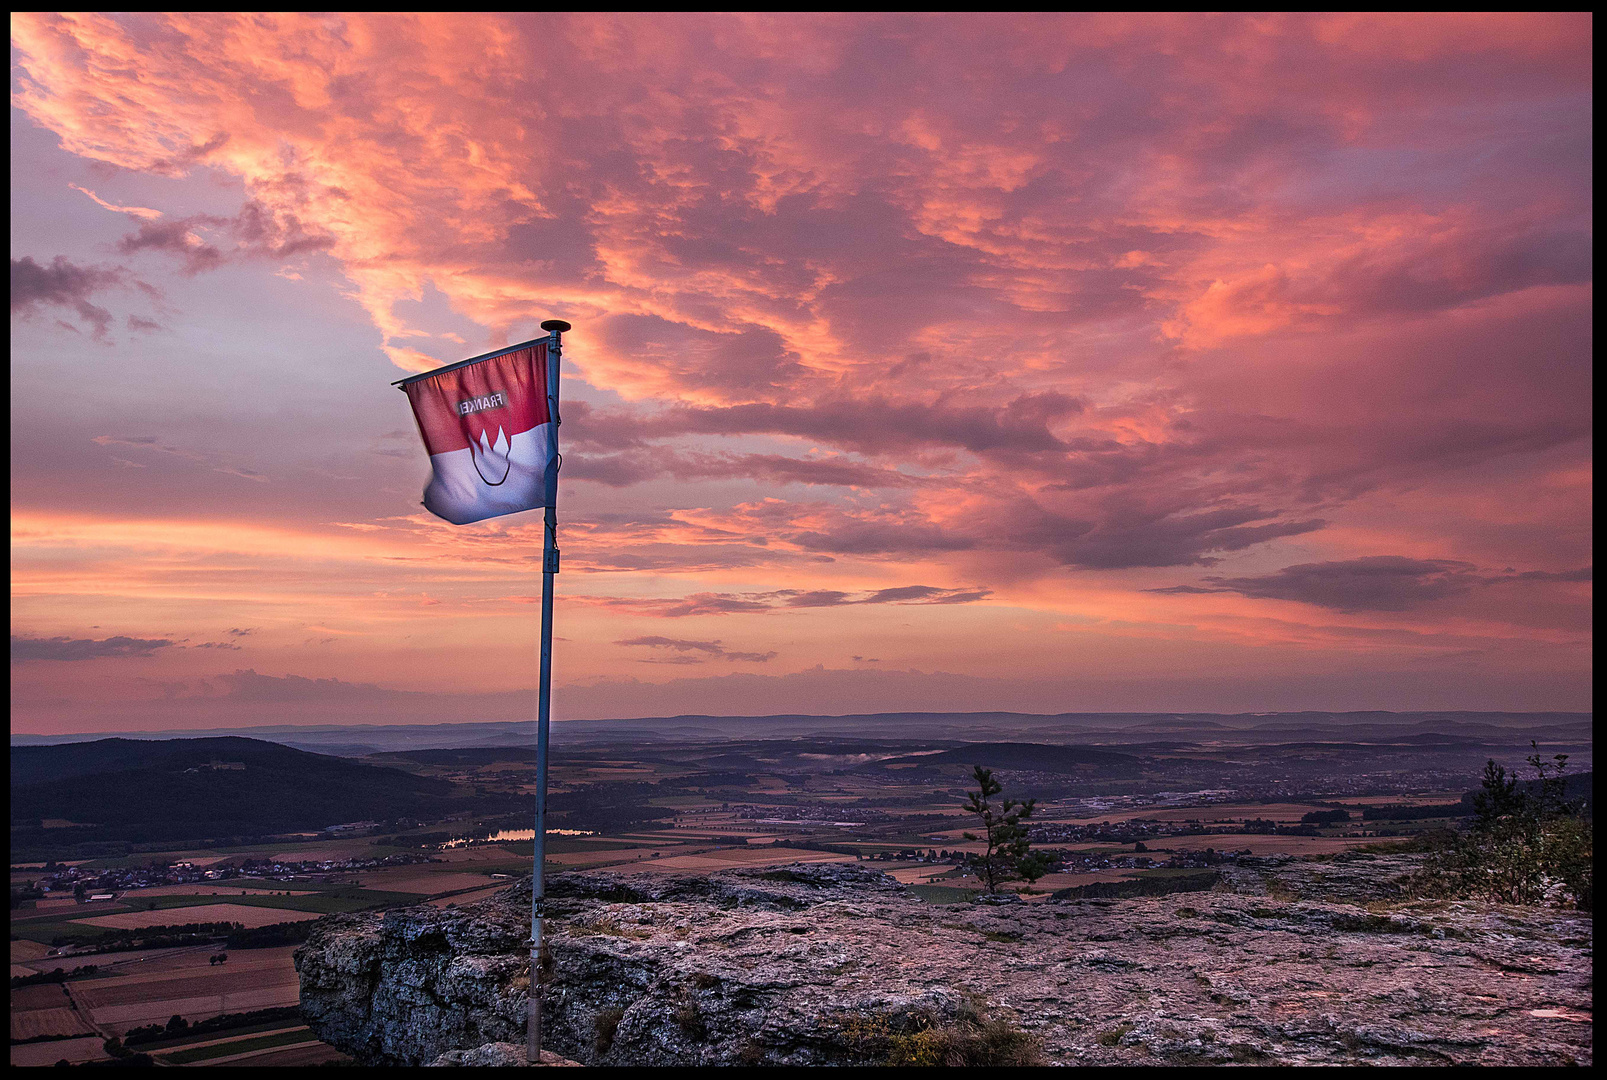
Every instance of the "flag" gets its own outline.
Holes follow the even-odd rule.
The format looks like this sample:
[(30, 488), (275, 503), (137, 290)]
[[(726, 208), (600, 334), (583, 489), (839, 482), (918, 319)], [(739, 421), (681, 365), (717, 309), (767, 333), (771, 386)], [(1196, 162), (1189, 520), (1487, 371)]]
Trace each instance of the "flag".
[(558, 459), (555, 429), (548, 400), (548, 342), (543, 340), (404, 380), (401, 384), (410, 401), (431, 462), (432, 476), (424, 491), (423, 504), (433, 514), (457, 525), (555, 504)]

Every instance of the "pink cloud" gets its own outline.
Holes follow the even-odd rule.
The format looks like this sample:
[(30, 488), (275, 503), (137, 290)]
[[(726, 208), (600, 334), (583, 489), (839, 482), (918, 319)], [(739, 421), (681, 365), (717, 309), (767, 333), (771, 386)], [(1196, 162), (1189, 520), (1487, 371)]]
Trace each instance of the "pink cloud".
[[(237, 207), (101, 205), (139, 217), (105, 245), (126, 267), (36, 250), (14, 262), (13, 311), (75, 315), (102, 338), (118, 323), (154, 337), (164, 326), (101, 306), (135, 275), (272, 275), (349, 292), (392, 365), (409, 372), (526, 335), (547, 315), (574, 321), (566, 357), (565, 570), (675, 576), (674, 597), (597, 609), (645, 616), (770, 613), (871, 596), (878, 580), (974, 583), (975, 602), (1122, 603), (1244, 613), (1292, 600), (1331, 610), (1386, 560), (1404, 560), (1392, 601), (1357, 607), (1383, 622), (1447, 613), (1494, 620), (1491, 597), (1558, 586), (1532, 578), (1461, 590), (1455, 565), (1563, 574), (1587, 563), (1591, 334), (1591, 63), (1589, 15), (388, 15), (19, 13), (13, 21), (18, 108), (80, 159), (169, 183), (227, 181)], [(396, 543), (382, 558), (417, 569), (442, 554), (510, 576), (505, 594), (527, 595), (531, 529), (516, 521), (450, 535), (413, 519), (418, 458), (397, 402), (372, 404), (348, 382), (361, 360), (335, 350), (286, 363), (325, 389), (300, 396), (252, 373), (241, 403), (172, 420), (159, 442), (67, 440), (46, 417), (20, 415), (14, 499), (87, 513), (161, 515), (179, 491), (220, 519), (341, 523)], [(156, 431), (132, 408), (94, 431)], [(1562, 629), (1578, 617), (1560, 606), (1543, 617)]]

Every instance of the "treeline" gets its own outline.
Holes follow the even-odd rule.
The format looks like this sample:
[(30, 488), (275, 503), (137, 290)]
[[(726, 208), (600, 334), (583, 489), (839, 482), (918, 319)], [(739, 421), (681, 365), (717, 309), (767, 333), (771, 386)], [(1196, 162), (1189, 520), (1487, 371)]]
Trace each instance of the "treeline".
[(857, 856), (861, 854), (861, 849), (856, 846), (813, 841), (801, 839), (797, 840), (785, 840), (785, 847), (803, 850), (819, 851), (830, 853)]
[(692, 789), (702, 787), (726, 787), (747, 788), (753, 784), (755, 777), (752, 773), (734, 771), (718, 771), (662, 780), (658, 786), (667, 789)]
[(244, 929), (241, 924), (234, 922), (206, 922), (144, 928), (122, 928), (109, 930), (89, 937), (58, 935), (49, 943), (55, 947), (71, 946), (85, 948), (94, 953), (122, 951), (137, 948), (164, 948), (198, 944), (216, 940), (232, 932)]
[(303, 944), (308, 940), (317, 920), (301, 920), (301, 921), (273, 924), (256, 928), (243, 928), (231, 932), (225, 940), (226, 948), (241, 950), (271, 948)]
[(165, 1025), (152, 1024), (130, 1029), (123, 1037), (123, 1044), (130, 1047), (164, 1041), (184, 1036), (191, 1036), (257, 1025), (301, 1020), (299, 1005), (271, 1008), (241, 1013), (228, 1013), (191, 1023), (176, 1015)]
[(1370, 806), (1363, 808), (1361, 818), (1365, 821), (1387, 820), (1402, 821), (1449, 817), (1456, 818), (1471, 816), (1473, 812), (1470, 798), (1457, 803), (1418, 805), (1393, 805)]
[(11, 978), (11, 989), (15, 990), (29, 986), (56, 983), (63, 983), (70, 979), (87, 976), (98, 971), (98, 966), (92, 964), (76, 967), (69, 971), (59, 967), (50, 972), (43, 972), (28, 976), (15, 976)]
[[(235, 922), (189, 923), (180, 925), (130, 929), (112, 929), (90, 937), (58, 935), (49, 943), (55, 947), (72, 946), (92, 954), (221, 943), (227, 948), (242, 950), (269, 948), (303, 944), (307, 941), (317, 920), (310, 919), (249, 928)], [(41, 977), (35, 981), (58, 981)]]

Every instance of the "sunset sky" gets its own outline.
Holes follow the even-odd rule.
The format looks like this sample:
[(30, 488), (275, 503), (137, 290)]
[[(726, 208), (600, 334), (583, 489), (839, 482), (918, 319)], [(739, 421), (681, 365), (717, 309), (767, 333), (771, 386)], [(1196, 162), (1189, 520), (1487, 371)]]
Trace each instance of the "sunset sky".
[(452, 527), (418, 505), (428, 463), (396, 378), (540, 334), (541, 319), (567, 319), (554, 711), (562, 718), (915, 710), (1162, 711), (1589, 709), (1592, 22), (1589, 16), (306, 16), (12, 15), (12, 728), (14, 733), (526, 719), (534, 713), (541, 539), (538, 513)]

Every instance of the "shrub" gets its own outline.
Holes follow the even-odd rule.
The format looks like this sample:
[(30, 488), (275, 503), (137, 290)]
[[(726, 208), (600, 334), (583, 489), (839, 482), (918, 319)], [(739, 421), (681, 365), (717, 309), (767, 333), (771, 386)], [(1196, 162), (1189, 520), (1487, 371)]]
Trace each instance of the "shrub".
[(1016, 1027), (1007, 1017), (990, 1016), (978, 1002), (968, 1000), (950, 1021), (941, 1021), (926, 1013), (903, 1019), (915, 1030), (893, 1032), (888, 1017), (857, 1018), (846, 1025), (843, 1032), (857, 1053), (891, 1066), (957, 1067), (962, 1066), (1035, 1066), (1044, 1064), (1040, 1039)]
[(1436, 833), (1434, 849), (1424, 870), (1403, 882), (1410, 894), (1430, 898), (1478, 897), (1512, 904), (1538, 904), (1550, 898), (1566, 902), (1581, 910), (1593, 910), (1593, 822), (1584, 815), (1584, 802), (1566, 798), (1567, 755), (1557, 754), (1545, 762), (1532, 742), (1535, 752), (1526, 760), (1538, 778), (1525, 785), (1492, 760), (1487, 762), (1480, 789), (1473, 797), (1474, 818), (1466, 831)]

